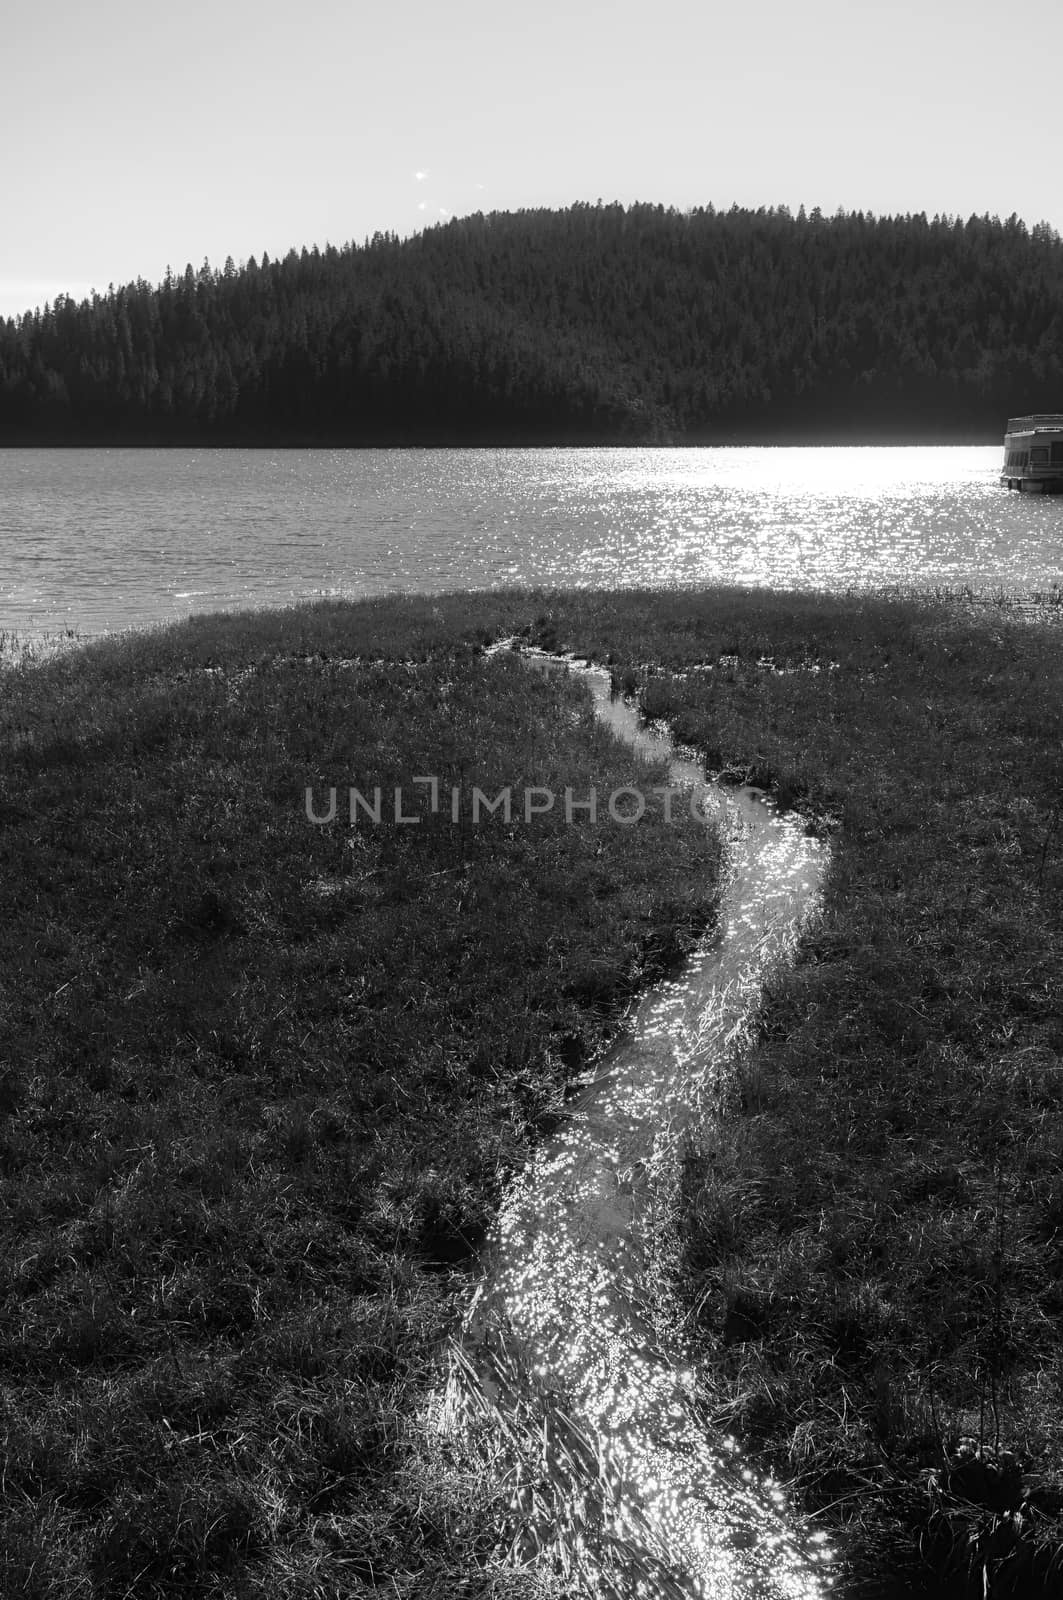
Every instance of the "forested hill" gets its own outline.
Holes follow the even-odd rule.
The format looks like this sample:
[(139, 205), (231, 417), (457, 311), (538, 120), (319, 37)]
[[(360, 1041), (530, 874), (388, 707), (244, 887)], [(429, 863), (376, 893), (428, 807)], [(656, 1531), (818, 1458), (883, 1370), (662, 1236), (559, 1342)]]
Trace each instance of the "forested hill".
[(363, 246), (317, 248), (168, 277), (158, 288), (141, 281), (79, 304), (63, 298), (40, 314), (0, 323), (0, 442), (434, 443), (699, 441), (855, 437), (1000, 439), (1009, 412), (1063, 409), (1063, 240), (1046, 224), (1029, 231), (1020, 220), (805, 215), (776, 210), (680, 213), (649, 205), (578, 205), (562, 211), (527, 211), (454, 220), (408, 240), (381, 234)]

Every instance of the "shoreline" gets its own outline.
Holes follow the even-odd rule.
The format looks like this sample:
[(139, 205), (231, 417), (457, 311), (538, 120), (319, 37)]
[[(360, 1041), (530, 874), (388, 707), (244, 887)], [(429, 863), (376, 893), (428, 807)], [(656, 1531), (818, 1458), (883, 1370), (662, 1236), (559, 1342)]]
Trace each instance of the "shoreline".
[[(160, 617), (86, 633), (76, 627), (40, 628), (0, 627), (0, 669), (12, 663), (12, 657), (28, 658), (43, 650), (45, 660), (68, 649), (181, 627), (199, 618), (244, 617), (306, 610), (314, 605), (375, 603), (389, 601), (475, 599), (483, 597), (523, 597), (581, 592), (589, 595), (623, 593), (606, 584), (577, 589), (571, 586), (513, 583), (484, 589), (433, 591), (401, 590), (334, 601), (310, 599), (263, 607), (254, 604), (186, 614), (180, 617)], [(1013, 585), (957, 586), (896, 583), (879, 583), (842, 589), (810, 588), (795, 592), (856, 603), (862, 598), (941, 603), (977, 616), (997, 612), (1009, 619), (1050, 623), (1063, 620), (1063, 577), (1045, 586)], [(713, 583), (677, 583), (655, 588), (631, 586), (648, 595), (694, 595), (736, 591), (783, 595), (796, 591), (768, 586)]]

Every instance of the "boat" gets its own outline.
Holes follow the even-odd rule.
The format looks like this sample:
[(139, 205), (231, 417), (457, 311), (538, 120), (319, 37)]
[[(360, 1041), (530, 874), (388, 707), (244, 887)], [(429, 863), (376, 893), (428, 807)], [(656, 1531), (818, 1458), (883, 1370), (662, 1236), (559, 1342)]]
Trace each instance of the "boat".
[(1005, 455), (1000, 480), (1001, 486), (1027, 493), (1063, 493), (1063, 413), (1023, 415), (1008, 420), (1004, 444)]

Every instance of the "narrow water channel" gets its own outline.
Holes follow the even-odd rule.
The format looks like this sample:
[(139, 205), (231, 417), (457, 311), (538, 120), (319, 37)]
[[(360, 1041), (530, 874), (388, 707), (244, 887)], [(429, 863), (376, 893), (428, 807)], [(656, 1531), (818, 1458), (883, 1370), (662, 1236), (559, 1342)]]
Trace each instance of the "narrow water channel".
[(662, 731), (642, 726), (636, 709), (613, 695), (605, 670), (540, 655), (540, 669), (577, 671), (591, 690), (596, 713), (620, 738), (650, 758), (668, 760), (671, 784), (692, 790), (697, 804), (716, 817), (725, 845), (725, 882), (719, 920), (674, 979), (647, 990), (626, 1036), (574, 1103), (565, 1126), (539, 1150), (506, 1196), (485, 1256), (485, 1273), (454, 1354), (448, 1396), (453, 1414), (493, 1416), (512, 1440), (532, 1425), (541, 1439), (538, 1470), (514, 1485), (514, 1558), (551, 1561), (594, 1595), (665, 1597), (669, 1600), (811, 1600), (829, 1589), (829, 1555), (820, 1536), (809, 1537), (776, 1485), (753, 1474), (734, 1441), (714, 1433), (698, 1415), (691, 1376), (661, 1300), (662, 1260), (667, 1259), (682, 1152), (711, 1134), (713, 1101), (746, 1040), (763, 983), (774, 966), (791, 960), (802, 931), (818, 905), (826, 863), (826, 846), (754, 791), (708, 783), (699, 764), (680, 757)]

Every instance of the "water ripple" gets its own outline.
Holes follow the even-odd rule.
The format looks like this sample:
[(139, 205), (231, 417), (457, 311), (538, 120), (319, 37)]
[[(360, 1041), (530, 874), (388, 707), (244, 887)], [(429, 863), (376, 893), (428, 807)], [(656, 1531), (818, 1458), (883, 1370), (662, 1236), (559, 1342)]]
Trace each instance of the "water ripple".
[(30, 634), (74, 626), (87, 633), (176, 619), (191, 612), (410, 590), (426, 593), (526, 583), (589, 586), (727, 583), (826, 588), (904, 583), (1017, 589), (1048, 586), (1063, 567), (1063, 499), (1009, 495), (998, 487), (999, 448), (546, 449), (542, 450), (0, 450), (0, 626)]
[[(697, 1413), (692, 1383), (661, 1315), (658, 1255), (669, 1229), (683, 1149), (709, 1126), (718, 1085), (747, 1041), (753, 1012), (767, 974), (792, 957), (802, 927), (818, 903), (826, 848), (752, 792), (707, 785), (693, 763), (676, 761), (670, 771), (672, 784), (690, 783), (719, 811), (729, 864), (720, 924), (689, 959), (679, 977), (646, 992), (630, 1033), (580, 1100), (561, 1133), (540, 1150), (505, 1198), (488, 1253), (486, 1273), (455, 1354), (448, 1398), (452, 1420), (485, 1415), (507, 1429), (534, 1396), (541, 1419), (541, 1472), (551, 1496), (518, 1483), (512, 1506), (521, 1521), (510, 1552), (517, 1561), (543, 1551), (594, 1592), (710, 1600), (817, 1600), (829, 1584), (829, 1552), (790, 1513), (778, 1485), (753, 1473), (732, 1440), (713, 1431)], [(599, 715), (620, 735), (649, 754), (669, 754), (661, 732), (640, 727), (631, 707), (610, 698), (608, 673), (586, 668)]]

